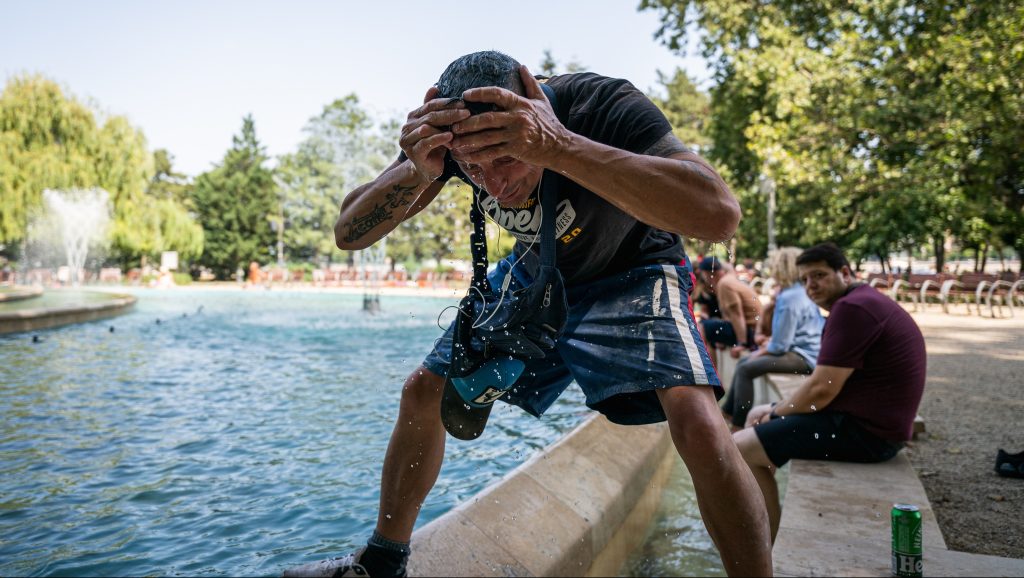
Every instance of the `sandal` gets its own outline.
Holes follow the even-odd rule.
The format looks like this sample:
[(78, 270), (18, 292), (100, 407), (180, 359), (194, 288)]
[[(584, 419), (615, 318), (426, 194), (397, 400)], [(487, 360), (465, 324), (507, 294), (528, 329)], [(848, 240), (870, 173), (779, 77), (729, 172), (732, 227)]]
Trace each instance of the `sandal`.
[(997, 455), (995, 469), (997, 474), (1005, 477), (1024, 478), (1024, 452), (1014, 454), (1010, 454), (999, 448)]

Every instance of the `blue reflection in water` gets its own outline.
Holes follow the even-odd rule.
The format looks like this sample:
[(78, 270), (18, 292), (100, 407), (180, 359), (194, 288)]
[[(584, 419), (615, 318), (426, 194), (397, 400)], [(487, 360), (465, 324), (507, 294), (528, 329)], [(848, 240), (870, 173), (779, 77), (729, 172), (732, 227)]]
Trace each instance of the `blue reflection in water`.
[[(38, 344), (26, 333), (0, 338), (0, 575), (275, 575), (288, 565), (343, 553), (364, 543), (375, 522), (381, 464), (397, 411), (401, 385), (438, 337), (437, 314), (455, 300), (383, 297), (381, 315), (363, 314), (361, 295), (251, 291), (139, 291), (137, 309), (123, 317), (44, 332)], [(449, 441), (444, 469), (419, 518), (422, 525), (469, 497), (575, 426), (587, 411), (575, 385), (541, 421), (498, 403), (482, 441)]]

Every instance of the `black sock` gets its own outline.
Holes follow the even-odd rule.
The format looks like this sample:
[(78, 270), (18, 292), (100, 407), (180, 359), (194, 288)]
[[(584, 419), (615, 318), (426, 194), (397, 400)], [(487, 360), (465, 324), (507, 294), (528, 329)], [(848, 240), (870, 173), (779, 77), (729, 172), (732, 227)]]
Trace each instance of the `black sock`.
[(382, 536), (375, 531), (369, 540), (366, 549), (360, 557), (359, 563), (366, 569), (370, 576), (384, 578), (405, 576), (405, 568), (411, 551), (408, 543), (392, 541)]

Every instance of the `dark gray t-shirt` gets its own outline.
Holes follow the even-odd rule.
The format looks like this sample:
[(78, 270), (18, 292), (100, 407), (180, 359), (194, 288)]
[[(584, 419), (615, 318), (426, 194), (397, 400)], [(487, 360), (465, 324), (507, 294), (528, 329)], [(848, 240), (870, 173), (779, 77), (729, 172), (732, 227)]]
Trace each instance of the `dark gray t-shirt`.
[[(647, 225), (612, 205), (597, 194), (554, 172), (545, 171), (542, 180), (558, 179), (558, 200), (555, 219), (557, 265), (569, 285), (582, 283), (617, 273), (639, 265), (658, 263), (678, 263), (685, 257), (680, 236)], [(642, 155), (671, 130), (670, 124), (657, 107), (628, 81), (604, 77), (591, 73), (579, 73), (552, 77), (545, 82), (555, 93), (554, 107), (557, 117), (570, 130), (591, 140)], [(520, 207), (503, 208), (484, 191), (480, 200), (482, 210), (517, 239), (515, 252), (521, 255), (539, 233), (542, 213), (535, 194)], [(453, 176), (472, 183), (454, 163), (448, 163), (447, 177)], [(538, 237), (530, 250), (536, 255), (540, 244)]]

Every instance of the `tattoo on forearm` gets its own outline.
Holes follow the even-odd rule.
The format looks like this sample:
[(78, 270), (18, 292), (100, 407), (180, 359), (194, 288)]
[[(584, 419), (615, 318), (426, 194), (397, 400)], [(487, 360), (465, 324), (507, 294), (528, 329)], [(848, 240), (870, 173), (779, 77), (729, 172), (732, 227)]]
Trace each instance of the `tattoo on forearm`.
[(391, 209), (409, 205), (413, 202), (410, 198), (417, 187), (414, 186), (395, 185), (391, 192), (386, 193), (384, 204), (375, 205), (374, 209), (367, 215), (354, 218), (348, 225), (348, 232), (344, 238), (345, 242), (352, 242), (358, 240), (380, 224), (393, 218), (394, 213)]
[(415, 186), (394, 185), (392, 191), (386, 194), (387, 204), (389, 208), (395, 208), (409, 205), (412, 201), (407, 197), (411, 197), (416, 188)]
[(375, 205), (374, 209), (368, 214), (364, 216), (354, 218), (348, 225), (348, 232), (344, 239), (347, 242), (353, 242), (359, 239), (365, 235), (380, 224), (392, 218), (393, 212), (388, 210), (384, 205)]
[(711, 183), (717, 182), (713, 175), (710, 174), (705, 167), (693, 161), (678, 161), (680, 162), (688, 167), (694, 172), (705, 180)]

